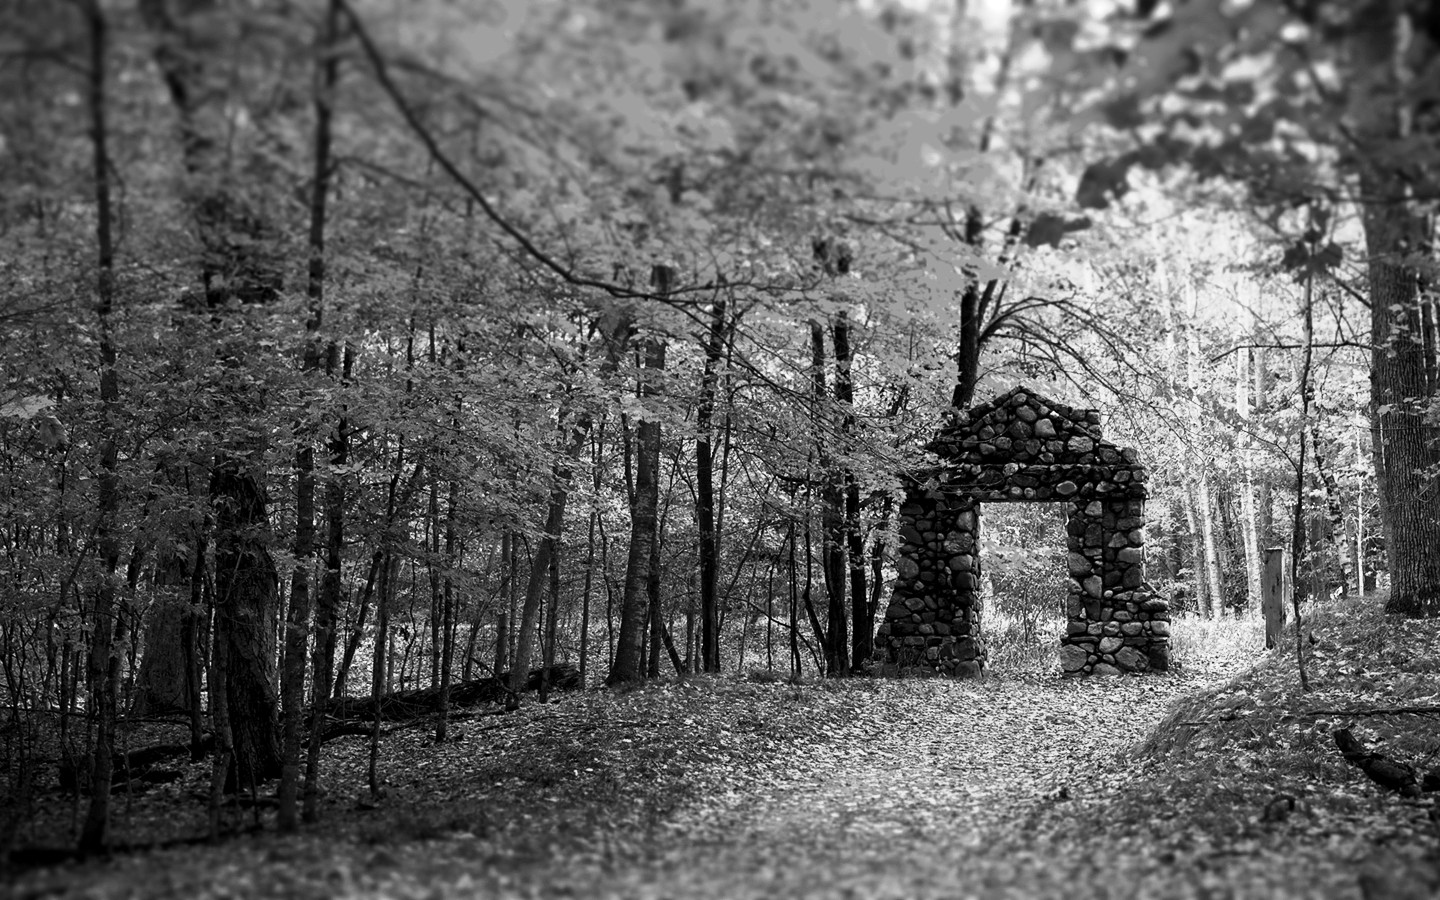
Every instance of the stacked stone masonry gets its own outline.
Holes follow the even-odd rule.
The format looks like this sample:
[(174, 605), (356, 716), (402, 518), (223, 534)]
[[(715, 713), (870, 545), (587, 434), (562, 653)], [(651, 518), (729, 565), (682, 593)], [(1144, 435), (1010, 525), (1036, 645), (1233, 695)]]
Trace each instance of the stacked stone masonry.
[(940, 459), (936, 468), (908, 475), (907, 497), (902, 509), (897, 581), (876, 642), (883, 672), (977, 677), (984, 672), (985, 650), (980, 628), (979, 505), (990, 502), (1065, 502), (1069, 507), (1067, 625), (1061, 648), (1062, 672), (1074, 676), (1149, 672), (1169, 668), (1169, 605), (1144, 581), (1146, 471), (1133, 450), (1116, 447), (1102, 438), (1098, 413), (1057, 404), (1022, 386), (953, 418), (927, 447)]

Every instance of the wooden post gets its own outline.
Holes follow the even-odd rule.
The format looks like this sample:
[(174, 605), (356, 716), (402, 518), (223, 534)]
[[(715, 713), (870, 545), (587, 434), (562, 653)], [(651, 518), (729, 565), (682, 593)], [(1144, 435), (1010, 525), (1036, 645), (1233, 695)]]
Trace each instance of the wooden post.
[(1284, 581), (1284, 547), (1271, 547), (1266, 550), (1262, 583), (1262, 596), (1261, 605), (1265, 621), (1266, 649), (1271, 649), (1278, 645), (1280, 635), (1286, 621)]

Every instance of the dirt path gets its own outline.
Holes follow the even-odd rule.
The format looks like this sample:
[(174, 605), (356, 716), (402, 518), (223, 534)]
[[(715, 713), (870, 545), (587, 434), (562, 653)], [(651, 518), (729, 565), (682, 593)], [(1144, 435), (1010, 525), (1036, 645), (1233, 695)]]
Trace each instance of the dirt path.
[(1198, 684), (1158, 678), (1073, 683), (1054, 680), (901, 684), (895, 698), (876, 698), (869, 720), (857, 721), (780, 777), (756, 778), (675, 822), (673, 834), (650, 859), (605, 870), (587, 869), (550, 886), (582, 896), (665, 898), (983, 896), (1141, 896), (1149, 865), (1125, 865), (1123, 847), (1106, 854), (1078, 839), (1057, 859), (1051, 837), (1027, 829), (1038, 809), (1063, 803), (1103, 808), (1103, 798), (1124, 776), (1119, 754), (1141, 741), (1174, 695)]
[[(872, 680), (809, 689), (789, 707), (783, 684), (748, 694), (742, 686), (710, 685), (689, 701), (665, 707), (662, 694), (597, 696), (568, 709), (538, 710), (532, 723), (590, 755), (573, 764), (600, 767), (604, 753), (635, 764), (642, 726), (668, 716), (670, 743), (688, 743), (683, 728), (708, 729), (694, 744), (711, 752), (742, 752), (710, 768), (735, 778), (676, 815), (631, 818), (633, 828), (593, 827), (561, 817), (541, 830), (518, 821), (523, 843), (455, 821), (425, 839), (354, 841), (324, 832), (236, 840), (217, 847), (130, 857), (33, 882), (25, 897), (288, 897), (441, 900), (482, 897), (673, 898), (1064, 898), (1330, 898), (1360, 900), (1355, 874), (1333, 841), (1338, 831), (1277, 829), (1257, 822), (1270, 787), (1237, 798), (1225, 823), (1174, 802), (1175, 784), (1136, 768), (1131, 755), (1176, 698), (1234, 672), (1228, 665), (1200, 675), (1073, 682), (1050, 678), (988, 680), (982, 683)], [(483, 761), (499, 749), (492, 736), (446, 748), (446, 794), (484, 783)], [(548, 788), (526, 787), (521, 809), (563, 799), (563, 777)], [(534, 751), (536, 738), (502, 723), (495, 731)], [(414, 765), (442, 765), (432, 747), (409, 750)], [(743, 756), (763, 738), (782, 751)], [(803, 739), (782, 731), (803, 718)], [(608, 715), (588, 706), (610, 703)], [(1197, 784), (1226, 786), (1223, 777)]]

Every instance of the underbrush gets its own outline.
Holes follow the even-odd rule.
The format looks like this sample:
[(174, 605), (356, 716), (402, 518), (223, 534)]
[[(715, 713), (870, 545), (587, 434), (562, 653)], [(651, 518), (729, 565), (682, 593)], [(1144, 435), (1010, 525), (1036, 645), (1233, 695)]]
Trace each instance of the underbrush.
[[(1303, 690), (1297, 667), (1293, 622), (1278, 648), (1259, 653), (1256, 664), (1240, 675), (1177, 700), (1146, 742), (1130, 755), (1133, 789), (1119, 792), (1115, 802), (1122, 822), (1127, 807), (1136, 810), (1164, 807), (1175, 832), (1144, 837), (1177, 848), (1195, 847), (1183, 835), (1192, 830), (1212, 837), (1207, 853), (1229, 844), (1250, 849), (1300, 842), (1354, 864), (1381, 897), (1396, 872), (1440, 890), (1440, 875), (1429, 862), (1440, 845), (1434, 794), (1409, 799), (1377, 786), (1338, 752), (1334, 732), (1347, 727), (1367, 748), (1424, 773), (1440, 767), (1440, 620), (1407, 620), (1383, 614), (1383, 596), (1332, 602), (1305, 611), (1300, 640), (1311, 689)], [(1191, 630), (1189, 640), (1216, 647), (1217, 635), (1202, 627)]]
[[(1176, 617), (1171, 626), (1171, 664), (1175, 674), (1200, 675), (1260, 659), (1264, 653), (1264, 622), (1258, 615), (1240, 618), (1226, 617), (1211, 620), (1193, 616)], [(1065, 626), (1065, 618), (1053, 615), (1039, 618), (991, 613), (984, 627), (988, 673), (1001, 677), (1014, 676), (1058, 675), (1060, 671), (1059, 649)]]

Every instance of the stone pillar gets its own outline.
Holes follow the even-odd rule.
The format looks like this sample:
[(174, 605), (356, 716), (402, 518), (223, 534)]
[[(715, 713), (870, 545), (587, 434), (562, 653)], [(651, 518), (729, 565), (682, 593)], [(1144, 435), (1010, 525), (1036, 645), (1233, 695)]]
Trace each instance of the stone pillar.
[(902, 522), (895, 589), (884, 620), (877, 633), (877, 650), (883, 651), (882, 669), (899, 674), (940, 674), (975, 678), (983, 673), (984, 651), (980, 638), (979, 569), (977, 503), (971, 497), (912, 487), (900, 512)]
[(1069, 530), (1071, 587), (1067, 608), (1069, 619), (1061, 653), (1063, 671), (1068, 675), (1138, 673), (1169, 668), (1168, 604), (1154, 593), (1144, 581), (1144, 502), (1141, 498), (1117, 498), (1073, 503)]

